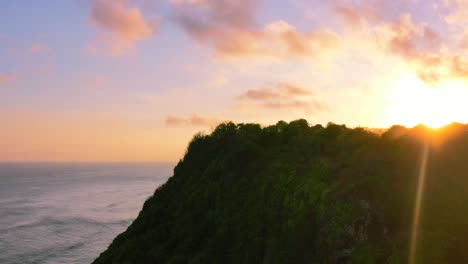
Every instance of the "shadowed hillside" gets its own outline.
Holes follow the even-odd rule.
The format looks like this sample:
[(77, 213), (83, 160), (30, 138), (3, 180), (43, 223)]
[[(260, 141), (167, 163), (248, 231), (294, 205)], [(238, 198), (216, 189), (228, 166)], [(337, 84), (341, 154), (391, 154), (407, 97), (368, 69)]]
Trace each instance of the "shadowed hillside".
[(107, 250), (96, 259), (95, 263), (407, 263), (415, 193), (424, 141), (429, 143), (429, 150), (426, 183), (422, 202), (421, 225), (418, 238), (417, 263), (468, 263), (468, 214), (468, 126), (453, 124), (435, 131), (422, 126), (409, 129), (396, 126), (379, 135), (360, 128), (352, 129), (335, 124), (310, 126), (304, 119), (288, 123), (280, 121), (276, 125), (265, 127), (255, 124), (221, 124), (209, 135), (197, 134), (188, 147), (186, 154), (174, 169), (174, 175), (146, 201), (138, 217), (128, 229), (114, 240)]

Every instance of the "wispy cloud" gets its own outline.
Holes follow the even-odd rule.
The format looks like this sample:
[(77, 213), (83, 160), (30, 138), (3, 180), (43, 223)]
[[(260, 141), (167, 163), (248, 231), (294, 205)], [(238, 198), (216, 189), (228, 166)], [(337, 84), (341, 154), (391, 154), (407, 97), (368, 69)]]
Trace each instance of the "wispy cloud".
[[(345, 22), (341, 25), (345, 30), (342, 35), (349, 29), (365, 32), (371, 32), (368, 38), (360, 38), (359, 41), (364, 47), (367, 43), (381, 48), (380, 53), (399, 57), (409, 70), (429, 85), (436, 85), (442, 81), (457, 79), (468, 81), (468, 58), (465, 51), (468, 47), (468, 34), (466, 28), (468, 21), (466, 14), (468, 10), (468, 2), (461, 0), (430, 0), (426, 2), (401, 0), (397, 1), (367, 0), (349, 1), (330, 0), (331, 9), (339, 19)], [(415, 12), (415, 9), (425, 9), (420, 12)]]
[[(141, 41), (150, 37), (156, 33), (159, 27), (159, 19), (155, 18), (149, 19), (144, 17), (140, 9), (136, 7), (130, 6), (130, 2), (126, 0), (92, 0), (91, 12), (90, 17), (91, 21), (103, 35), (99, 38), (110, 41), (111, 53), (114, 56), (118, 56), (122, 55), (127, 51), (133, 48), (136, 42)], [(91, 49), (97, 49), (95, 44), (91, 45)]]
[(277, 83), (276, 85), (259, 88), (250, 89), (237, 98), (242, 99), (248, 99), (262, 101), (276, 99), (286, 99), (299, 96), (310, 96), (314, 94), (310, 91), (305, 89), (289, 83)]
[(187, 117), (183, 117), (174, 115), (168, 115), (165, 120), (165, 124), (169, 126), (184, 126), (205, 127), (213, 127), (225, 121), (223, 119), (215, 117), (204, 116), (197, 114), (193, 114)]
[(274, 109), (286, 109), (291, 108), (302, 109), (307, 112), (320, 111), (329, 111), (327, 104), (318, 100), (313, 92), (309, 90), (290, 83), (281, 82), (283, 83), (277, 83), (273, 85), (268, 85), (265, 87), (249, 89), (244, 93), (236, 98), (244, 103), (248, 103), (265, 108)]
[[(310, 12), (317, 17), (309, 28), (296, 27), (289, 22), (287, 17), (280, 17), (266, 23), (258, 18), (263, 4), (261, 0), (169, 0), (165, 10), (165, 18), (174, 22), (198, 44), (211, 48), (218, 58), (270, 58), (282, 60), (319, 58), (325, 56), (333, 61), (333, 55), (340, 56), (351, 46), (357, 43), (361, 46), (361, 55), (367, 56), (363, 49), (372, 46), (379, 56), (388, 55), (397, 57), (421, 79), (428, 83), (436, 83), (441, 80), (453, 78), (468, 79), (468, 58), (463, 55), (468, 45), (467, 20), (465, 16), (468, 6), (464, 0), (430, 0), (426, 2), (401, 0), (394, 1), (374, 0), (331, 0), (319, 4), (313, 1), (297, 0), (293, 3), (300, 4), (305, 13)], [(109, 43), (112, 55), (117, 56), (124, 54), (133, 48), (137, 42), (147, 39), (156, 34), (160, 26), (160, 16), (148, 16), (149, 11), (143, 8), (141, 2), (126, 0), (90, 0), (92, 4), (90, 19), (100, 32), (95, 43), (89, 46), (90, 51), (102, 50), (102, 43)], [(424, 13), (430, 14), (425, 17), (413, 10), (424, 7)], [(368, 51), (367, 57), (363, 60), (373, 61), (375, 56)], [(225, 81), (221, 78), (211, 86), (219, 86)], [(306, 5), (314, 9), (309, 10)]]
[(50, 48), (46, 45), (41, 43), (34, 43), (27, 49), (27, 53), (31, 55), (41, 55), (50, 52)]
[(3, 84), (7, 84), (16, 81), (18, 79), (18, 75), (17, 74), (13, 72), (9, 73), (4, 73), (0, 72), (0, 85)]
[(401, 57), (415, 72), (418, 77), (429, 85), (433, 85), (438, 83), (443, 80), (458, 79), (468, 80), (468, 57), (464, 56), (462, 40), (451, 42), (443, 37), (434, 29), (428, 24), (424, 22), (416, 23), (414, 22), (411, 14), (406, 13), (401, 15), (399, 20), (394, 22), (383, 24), (380, 28), (387, 32), (387, 36), (386, 41), (387, 51)]
[(190, 36), (198, 42), (213, 47), (217, 55), (224, 57), (246, 57), (257, 56), (278, 58), (304, 56), (316, 56), (324, 51), (335, 47), (338, 41), (337, 36), (332, 32), (326, 29), (312, 30), (308, 32), (301, 32), (293, 26), (282, 20), (274, 21), (262, 27), (257, 24), (255, 15), (260, 1), (256, 0), (235, 1), (223, 0), (205, 0), (193, 1), (173, 0), (172, 3), (176, 12), (175, 20)]

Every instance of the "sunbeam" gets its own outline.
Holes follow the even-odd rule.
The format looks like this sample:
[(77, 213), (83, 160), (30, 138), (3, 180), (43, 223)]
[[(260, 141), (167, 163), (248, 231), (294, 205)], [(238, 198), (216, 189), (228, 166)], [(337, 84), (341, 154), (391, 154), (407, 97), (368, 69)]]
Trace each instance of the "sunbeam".
[(426, 177), (427, 164), (429, 151), (429, 143), (426, 137), (424, 143), (421, 161), (419, 171), (415, 204), (413, 215), (412, 231), (411, 236), (410, 246), (409, 259), (408, 264), (415, 264), (416, 262), (417, 240), (418, 240), (421, 209), (422, 197), (424, 190), (425, 181)]

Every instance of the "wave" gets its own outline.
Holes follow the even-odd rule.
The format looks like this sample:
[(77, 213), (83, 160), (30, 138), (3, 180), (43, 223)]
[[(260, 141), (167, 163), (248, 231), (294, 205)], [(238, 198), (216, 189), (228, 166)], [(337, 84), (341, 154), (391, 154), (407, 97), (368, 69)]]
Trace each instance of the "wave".
[(35, 253), (35, 258), (31, 260), (31, 263), (47, 263), (51, 260), (56, 258), (61, 255), (63, 255), (63, 253), (68, 254), (72, 251), (78, 251), (78, 250), (86, 245), (84, 242), (78, 242), (60, 247), (49, 248), (45, 248)]
[(3, 232), (8, 232), (39, 227), (46, 227), (50, 226), (54, 227), (63, 226), (74, 226), (89, 225), (98, 226), (106, 228), (111, 228), (112, 225), (127, 225), (131, 223), (134, 219), (123, 219), (112, 221), (100, 221), (95, 219), (79, 217), (75, 217), (66, 219), (61, 219), (48, 216), (34, 221), (25, 222), (16, 224), (8, 227), (3, 230)]

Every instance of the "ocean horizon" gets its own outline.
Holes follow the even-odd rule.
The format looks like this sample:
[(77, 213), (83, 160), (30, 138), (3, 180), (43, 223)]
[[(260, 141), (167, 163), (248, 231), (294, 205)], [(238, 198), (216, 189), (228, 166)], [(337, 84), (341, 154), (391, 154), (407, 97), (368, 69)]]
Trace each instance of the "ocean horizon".
[(171, 175), (175, 163), (115, 163), (75, 162), (71, 163), (31, 162), (2, 162), (0, 168), (0, 264), (38, 263), (91, 263), (112, 241), (115, 237), (126, 229), (136, 217), (141, 209), (145, 200), (153, 194), (157, 187), (164, 183)]

